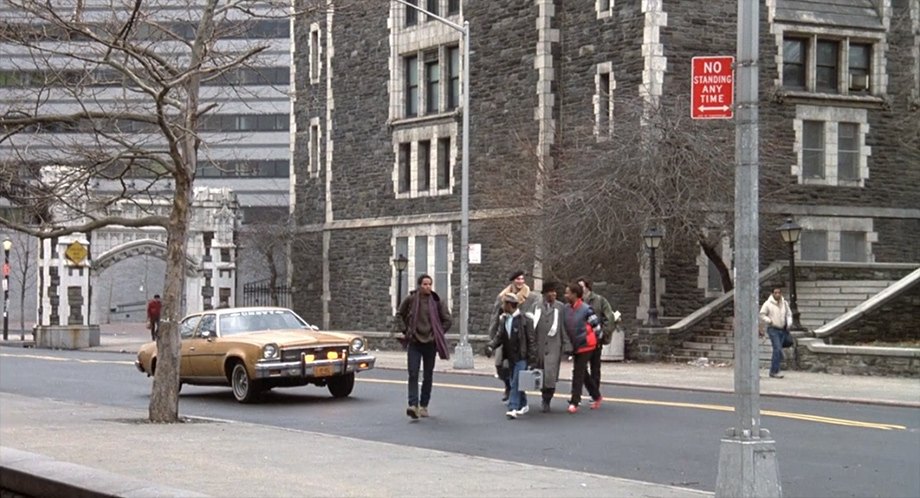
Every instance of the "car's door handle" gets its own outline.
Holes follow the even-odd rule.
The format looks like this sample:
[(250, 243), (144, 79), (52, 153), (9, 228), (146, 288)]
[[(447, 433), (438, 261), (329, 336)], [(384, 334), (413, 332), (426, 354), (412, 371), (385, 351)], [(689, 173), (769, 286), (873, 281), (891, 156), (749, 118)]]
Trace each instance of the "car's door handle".
[(189, 349), (190, 351), (194, 351), (195, 349), (195, 347), (190, 347)]

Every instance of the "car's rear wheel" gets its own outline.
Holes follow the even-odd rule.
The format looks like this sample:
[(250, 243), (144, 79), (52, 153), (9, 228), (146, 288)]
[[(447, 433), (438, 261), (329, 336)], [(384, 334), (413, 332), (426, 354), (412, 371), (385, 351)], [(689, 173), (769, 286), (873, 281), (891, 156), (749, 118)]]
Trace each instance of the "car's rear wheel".
[(353, 389), (355, 380), (355, 373), (349, 373), (345, 375), (333, 377), (327, 380), (327, 387), (334, 398), (341, 398), (349, 396)]
[(257, 382), (251, 379), (242, 362), (234, 362), (231, 372), (231, 384), (233, 395), (238, 402), (245, 403), (251, 403), (258, 399), (260, 392)]

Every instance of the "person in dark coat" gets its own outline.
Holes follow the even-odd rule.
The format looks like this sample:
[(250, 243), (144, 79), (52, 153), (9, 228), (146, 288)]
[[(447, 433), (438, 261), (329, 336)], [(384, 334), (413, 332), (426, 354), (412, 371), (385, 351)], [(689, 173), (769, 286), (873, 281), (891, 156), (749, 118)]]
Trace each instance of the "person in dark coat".
[[(498, 332), (498, 318), (503, 312), (503, 296), (509, 293), (514, 294), (518, 300), (518, 309), (525, 313), (529, 313), (538, 302), (539, 298), (537, 294), (531, 291), (530, 287), (526, 284), (525, 271), (517, 270), (511, 273), (509, 277), (509, 284), (497, 296), (489, 320), (489, 334), (490, 340), (494, 339)], [(507, 402), (510, 391), (510, 367), (503, 354), (500, 345), (494, 352), (496, 375), (505, 384), (505, 390), (502, 397), (502, 402)]]
[[(446, 343), (444, 339), (445, 332), (451, 328), (452, 320), (446, 305), (432, 289), (432, 278), (428, 275), (423, 275), (418, 278), (418, 287), (400, 304), (398, 315), (405, 325), (408, 360), (408, 406), (406, 413), (410, 418), (429, 417), (428, 409), (433, 382), (432, 378), (437, 354), (446, 355)], [(421, 397), (419, 397), (419, 374), (420, 362), (423, 366), (423, 375)]]
[[(590, 376), (600, 392), (601, 381), (602, 355), (603, 346), (610, 344), (615, 320), (612, 307), (607, 299), (601, 295), (593, 291), (592, 286), (592, 281), (587, 277), (581, 277), (577, 280), (583, 291), (583, 299), (597, 314), (604, 328), (604, 332), (589, 360), (588, 367), (588, 371)], [(602, 394), (600, 397), (592, 400), (594, 402), (599, 404), (603, 399)]]
[(543, 369), (542, 410), (545, 414), (550, 411), (550, 404), (553, 397), (558, 380), (566, 335), (564, 329), (564, 305), (556, 299), (557, 295), (557, 284), (553, 282), (545, 282), (543, 288), (543, 301), (534, 307), (532, 314), (536, 338), (537, 358), (537, 368)]
[(587, 373), (587, 366), (590, 358), (597, 346), (597, 337), (595, 331), (600, 325), (599, 320), (590, 306), (582, 301), (583, 291), (577, 281), (566, 285), (565, 296), (568, 303), (565, 307), (564, 319), (565, 329), (573, 349), (573, 356), (572, 389), (569, 403), (568, 412), (573, 414), (578, 412), (583, 384), (586, 388), (594, 401), (591, 405), (592, 410), (600, 407), (600, 395), (598, 387)]
[(503, 298), (503, 312), (499, 317), (498, 332), (486, 348), (486, 355), (490, 356), (496, 347), (501, 346), (505, 357), (511, 366), (511, 390), (508, 402), (507, 418), (513, 420), (529, 411), (523, 385), (521, 383), (521, 372), (534, 367), (537, 363), (535, 337), (532, 322), (520, 311), (517, 295), (508, 292)]

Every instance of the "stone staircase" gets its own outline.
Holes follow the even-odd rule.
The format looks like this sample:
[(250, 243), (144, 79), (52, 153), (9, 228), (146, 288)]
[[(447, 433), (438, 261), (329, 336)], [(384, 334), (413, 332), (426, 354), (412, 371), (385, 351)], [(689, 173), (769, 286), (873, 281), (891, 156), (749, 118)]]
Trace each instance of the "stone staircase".
[[(797, 283), (798, 302), (800, 321), (805, 328), (813, 330), (830, 321), (883, 290), (895, 282), (884, 280), (835, 281), (829, 280), (820, 280)], [(679, 362), (692, 361), (705, 356), (712, 362), (732, 362), (734, 355), (734, 341), (732, 327), (733, 316), (709, 319), (709, 326), (682, 343), (680, 347), (672, 350), (671, 360)], [(768, 339), (762, 338), (760, 342), (760, 355), (761, 363), (769, 363), (772, 350)]]

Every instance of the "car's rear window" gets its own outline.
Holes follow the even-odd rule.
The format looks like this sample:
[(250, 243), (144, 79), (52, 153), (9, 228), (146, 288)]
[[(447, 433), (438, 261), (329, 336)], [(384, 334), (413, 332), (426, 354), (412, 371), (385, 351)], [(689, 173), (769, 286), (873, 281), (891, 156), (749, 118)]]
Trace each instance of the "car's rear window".
[(265, 330), (294, 329), (309, 329), (308, 324), (291, 311), (283, 310), (253, 310), (227, 313), (220, 315), (220, 335), (225, 336)]

